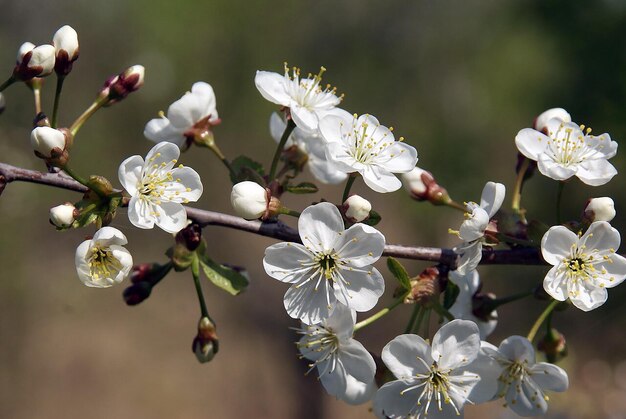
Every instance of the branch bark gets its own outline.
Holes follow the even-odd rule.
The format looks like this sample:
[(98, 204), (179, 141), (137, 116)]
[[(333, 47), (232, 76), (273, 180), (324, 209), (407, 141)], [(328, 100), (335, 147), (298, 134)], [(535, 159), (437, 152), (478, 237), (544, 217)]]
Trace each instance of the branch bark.
[[(279, 221), (273, 222), (248, 221), (238, 217), (222, 213), (190, 207), (186, 207), (188, 217), (202, 226), (221, 226), (286, 241), (300, 242), (300, 238), (296, 230)], [(22, 168), (0, 162), (0, 195), (8, 183), (21, 181), (51, 186), (82, 193), (86, 192), (87, 188), (61, 172), (57, 173), (45, 173)], [(457, 256), (452, 249), (415, 246), (408, 246), (393, 244), (386, 244), (383, 255), (397, 258), (419, 260), (440, 263), (454, 267), (457, 260)], [(481, 264), (524, 265), (535, 265), (546, 264), (541, 257), (538, 249), (529, 248), (501, 250), (484, 249)]]

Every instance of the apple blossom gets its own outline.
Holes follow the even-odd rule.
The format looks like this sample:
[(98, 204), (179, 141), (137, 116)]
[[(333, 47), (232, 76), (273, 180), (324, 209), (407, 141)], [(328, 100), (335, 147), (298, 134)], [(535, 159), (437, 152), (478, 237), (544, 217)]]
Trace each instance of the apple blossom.
[(289, 108), (291, 116), (297, 127), (307, 130), (316, 130), (320, 120), (324, 113), (336, 107), (341, 102), (342, 97), (336, 97), (336, 89), (329, 86), (321, 87), (322, 75), (326, 70), (323, 66), (316, 76), (310, 75), (306, 78), (300, 78), (300, 69), (295, 67), (290, 70), (285, 62), (284, 76), (274, 72), (262, 71), (257, 71), (255, 78), (255, 85), (263, 97), (270, 102)]
[(465, 214), (465, 220), (458, 231), (451, 231), (459, 236), (464, 242), (454, 248), (455, 253), (460, 254), (460, 260), (457, 270), (460, 275), (465, 275), (471, 271), (476, 269), (482, 258), (482, 248), (485, 232), (489, 224), (491, 218), (497, 213), (503, 202), (505, 195), (505, 185), (489, 181), (485, 186), (482, 192), (480, 205), (474, 202), (470, 202), (466, 204), (467, 211)]
[(384, 417), (395, 418), (447, 418), (462, 415), (465, 403), (480, 403), (492, 399), (497, 390), (496, 373), (492, 360), (481, 353), (479, 332), (475, 323), (464, 320), (454, 320), (441, 327), (432, 339), (432, 346), (420, 336), (411, 334), (401, 335), (395, 338), (382, 349), (382, 360), (397, 379), (382, 386), (374, 398), (374, 410)]
[(563, 226), (553, 226), (544, 235), (541, 242), (541, 249), (544, 260), (553, 266), (544, 279), (543, 286), (547, 293), (557, 300), (562, 301), (569, 299), (575, 306), (584, 311), (589, 311), (596, 308), (605, 303), (608, 297), (607, 289), (616, 286), (626, 279), (626, 258), (616, 253), (620, 243), (620, 233), (607, 222), (603, 221), (597, 221), (592, 223), (584, 234), (578, 235)]
[(345, 113), (338, 115), (327, 115), (320, 122), (320, 132), (327, 142), (326, 149), (327, 158), (335, 165), (337, 169), (349, 173), (359, 172), (362, 176), (365, 182), (374, 191), (383, 193), (397, 191), (401, 186), (401, 181), (395, 177), (392, 173), (405, 173), (413, 170), (417, 161), (417, 151), (411, 146), (401, 141), (396, 141), (391, 129), (381, 125), (376, 118), (370, 115), (357, 116)]
[(563, 181), (575, 175), (584, 183), (593, 186), (598, 186), (608, 183), (617, 173), (617, 169), (607, 161), (616, 154), (618, 144), (606, 133), (599, 136), (590, 135), (590, 128), (583, 133), (582, 127), (570, 122), (563, 121), (557, 118), (552, 118), (546, 123), (545, 130), (547, 134), (528, 128), (522, 129), (517, 135), (515, 141), (520, 152), (528, 158), (537, 162), (539, 171), (544, 175), (553, 179)]
[(372, 357), (362, 344), (353, 338), (353, 334), (356, 318), (356, 312), (345, 306), (338, 305), (329, 318), (316, 325), (310, 325), (303, 324), (301, 328), (297, 330), (302, 336), (297, 345), (303, 357), (314, 362), (310, 364), (311, 370), (317, 367), (319, 378), (322, 384), (328, 393), (350, 404), (360, 404), (370, 400), (376, 389), (374, 378), (376, 367)]
[(61, 205), (56, 206), (50, 209), (49, 217), (52, 224), (59, 228), (68, 228), (74, 222), (75, 218), (74, 216), (76, 209), (74, 205), (70, 203), (66, 203)]
[(616, 214), (613, 198), (612, 200), (610, 197), (601, 197), (597, 198), (593, 198), (589, 200), (584, 211), (584, 218), (590, 222), (599, 221), (604, 221), (608, 222), (612, 221)]
[(249, 181), (243, 181), (234, 185), (231, 192), (231, 203), (236, 213), (243, 218), (251, 220), (259, 218), (264, 215), (268, 208), (270, 197), (269, 191), (267, 189), (255, 182)]
[(503, 406), (508, 407), (520, 416), (534, 416), (545, 414), (547, 410), (547, 402), (549, 398), (545, 394), (545, 390), (560, 392), (567, 390), (569, 383), (567, 373), (561, 368), (553, 364), (542, 362), (536, 363), (535, 352), (532, 344), (527, 338), (519, 336), (511, 336), (503, 341), (498, 348), (486, 342), (482, 342), (482, 349), (484, 353), (495, 361), (500, 372), (498, 382), (499, 388), (495, 398), (504, 398), (506, 402)]
[(128, 277), (133, 266), (133, 259), (129, 252), (122, 246), (128, 243), (124, 234), (115, 228), (106, 226), (97, 231), (91, 240), (87, 240), (81, 243), (76, 250), (75, 261), (77, 271), (79, 278), (86, 286), (98, 288), (106, 288), (121, 282)]
[(155, 145), (144, 159), (137, 155), (130, 157), (123, 161), (118, 170), (119, 180), (131, 197), (128, 207), (128, 213), (130, 222), (137, 227), (146, 229), (153, 228), (155, 224), (164, 230), (171, 233), (177, 232), (186, 226), (187, 220), (187, 215), (182, 203), (193, 202), (198, 200), (202, 194), (203, 188), (200, 178), (196, 171), (188, 167), (174, 167), (180, 155), (180, 150), (176, 145), (166, 142), (162, 142)]
[(150, 140), (156, 142), (165, 141), (173, 143), (181, 147), (185, 145), (188, 138), (195, 135), (194, 130), (206, 130), (220, 122), (216, 106), (216, 98), (213, 89), (210, 84), (203, 82), (197, 82), (192, 85), (191, 91), (186, 93), (179, 99), (170, 105), (167, 112), (167, 116), (163, 115), (159, 118), (153, 119), (148, 122), (144, 129), (144, 136)]
[(298, 219), (298, 229), (303, 244), (285, 242), (272, 245), (266, 249), (263, 261), (264, 269), (268, 275), (280, 281), (292, 284), (284, 298), (285, 308), (291, 317), (300, 319), (307, 324), (315, 324), (329, 318), (337, 305), (343, 305), (360, 312), (367, 311), (373, 308), (384, 291), (384, 279), (377, 269), (371, 266), (382, 254), (385, 242), (384, 236), (373, 227), (358, 223), (345, 230), (342, 217), (336, 206), (326, 201), (306, 208)]

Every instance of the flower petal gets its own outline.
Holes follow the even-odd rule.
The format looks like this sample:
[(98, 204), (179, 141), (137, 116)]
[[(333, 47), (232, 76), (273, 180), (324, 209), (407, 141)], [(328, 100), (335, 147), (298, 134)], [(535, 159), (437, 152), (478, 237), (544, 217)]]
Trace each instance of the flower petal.
[(532, 366), (535, 362), (535, 352), (532, 343), (525, 337), (514, 335), (506, 339), (499, 345), (499, 353), (509, 360), (517, 362), (525, 362)]
[(303, 211), (298, 221), (298, 228), (300, 236), (304, 245), (316, 251), (322, 251), (326, 252), (331, 251), (339, 233), (344, 231), (344, 225), (342, 217), (336, 206), (328, 202), (323, 202), (308, 207)]
[[(393, 173), (406, 173), (412, 171), (418, 160), (418, 154), (415, 148), (403, 142), (395, 141), (385, 149), (383, 154), (379, 157), (383, 162), (379, 163), (387, 170)], [(388, 160), (384, 161), (386, 157)]]
[(504, 200), (506, 190), (504, 185), (500, 183), (491, 182), (491, 181), (486, 183), (486, 184), (482, 191), (480, 207), (484, 209), (487, 213), (489, 218), (492, 218), (497, 212), (500, 208)]
[(141, 182), (141, 176), (144, 164), (144, 160), (141, 156), (135, 155), (124, 160), (121, 164), (118, 170), (118, 178), (124, 189), (132, 196), (138, 195), (138, 186)]
[(484, 236), (484, 233), (489, 223), (489, 214), (482, 208), (478, 206), (474, 206), (471, 213), (466, 213), (466, 218), (462, 223), (459, 229), (459, 237), (466, 242), (471, 242)]
[(352, 128), (354, 121), (353, 116), (347, 113), (348, 112), (326, 115), (319, 120), (319, 129), (320, 133), (326, 142), (336, 142), (341, 143), (344, 135), (346, 133)]
[(376, 371), (376, 366), (374, 360), (370, 354), (361, 343), (354, 339), (350, 339), (349, 341), (341, 344), (338, 354), (338, 361), (343, 364), (346, 373), (363, 382), (368, 382), (374, 379), (374, 375)]
[(594, 309), (604, 304), (608, 298), (608, 292), (605, 288), (596, 286), (586, 281), (579, 280), (577, 281), (569, 281), (567, 285), (568, 287), (568, 296), (573, 305), (586, 312)]
[(569, 256), (573, 246), (579, 243), (579, 238), (575, 233), (563, 226), (553, 226), (546, 232), (542, 238), (541, 245), (542, 256), (546, 262), (552, 265), (559, 265), (565, 257)]
[(168, 183), (166, 190), (169, 193), (176, 193), (178, 199), (171, 199), (175, 202), (182, 202), (185, 200), (192, 202), (198, 201), (203, 192), (203, 186), (199, 174), (193, 169), (189, 167), (178, 167), (171, 171), (173, 182)]
[(607, 183), (618, 173), (616, 168), (606, 160), (602, 159), (596, 160), (589, 160), (580, 164), (576, 173), (576, 176), (585, 184), (593, 186), (600, 186)]
[(615, 250), (619, 248), (621, 240), (620, 233), (607, 222), (605, 221), (596, 221), (591, 224), (585, 233), (580, 239), (580, 244), (584, 245), (587, 251), (611, 249)]
[[(422, 337), (412, 334), (404, 334), (398, 336), (388, 343), (382, 350), (381, 357), (385, 364), (397, 379), (401, 380), (405, 380), (409, 379), (417, 374), (428, 374), (433, 361), (431, 354), (431, 347)], [(424, 362), (420, 362), (417, 358), (421, 358)]]
[(576, 169), (569, 167), (563, 166), (563, 165), (552, 160), (552, 158), (545, 154), (540, 154), (538, 161), (538, 169), (543, 175), (555, 180), (564, 180), (568, 179), (576, 174)]
[[(418, 396), (412, 392), (402, 392), (412, 385), (399, 381), (392, 381), (382, 386), (375, 395), (373, 403), (375, 412), (383, 417), (393, 417), (391, 418), (407, 417), (413, 410), (417, 403)], [(433, 407), (429, 413), (428, 418), (431, 418), (430, 413), (434, 413), (438, 410)]]
[(568, 281), (567, 276), (563, 273), (559, 271), (559, 266), (557, 265), (550, 269), (550, 271), (546, 275), (543, 282), (543, 286), (545, 291), (556, 300), (563, 301), (567, 300), (568, 290)]
[(595, 265), (595, 269), (600, 272), (597, 278), (594, 278), (596, 285), (608, 288), (611, 288), (622, 283), (626, 277), (626, 258), (617, 254), (606, 255), (609, 259), (600, 263)]
[(174, 202), (164, 202), (159, 206), (155, 206), (158, 214), (154, 222), (163, 230), (170, 233), (176, 233), (184, 228), (187, 223), (187, 214), (185, 209), (182, 204)]
[(144, 229), (151, 229), (154, 227), (155, 221), (153, 206), (145, 200), (141, 199), (137, 196), (133, 196), (130, 201), (128, 207), (128, 214), (130, 222), (136, 227)]
[(465, 320), (456, 319), (444, 325), (443, 325), (435, 335), (432, 342), (432, 357), (438, 364), (441, 369), (455, 369), (466, 365), (475, 360), (480, 350), (480, 339), (477, 325), (473, 322)]
[(344, 394), (336, 396), (341, 400), (351, 405), (357, 405), (362, 404), (372, 399), (378, 389), (374, 380), (373, 379), (367, 382), (362, 382), (350, 375), (346, 375), (346, 388)]
[(547, 136), (540, 132), (529, 128), (525, 128), (519, 131), (515, 139), (515, 144), (520, 152), (529, 159), (537, 161), (539, 157), (544, 151), (550, 140)]
[(569, 385), (569, 382), (567, 374), (563, 369), (555, 365), (548, 363), (542, 362), (534, 365), (530, 368), (531, 379), (543, 389), (552, 391), (561, 392), (566, 391)]
[(185, 143), (185, 138), (183, 134), (183, 131), (173, 126), (167, 118), (164, 117), (160, 118), (156, 118), (149, 121), (146, 125), (143, 133), (146, 138), (157, 143), (163, 141), (170, 142), (182, 147)]
[(302, 285), (292, 285), (287, 291), (284, 297), (284, 305), (287, 312), (290, 317), (299, 319), (306, 324), (317, 324), (328, 318), (332, 312), (332, 308), (335, 304), (335, 299), (333, 294), (328, 289), (328, 282), (325, 278), (321, 277), (316, 290), (316, 283), (314, 280)]
[(263, 260), (263, 265), (266, 272), (269, 276), (282, 282), (293, 283), (299, 282), (303, 274), (313, 271), (311, 268), (303, 268), (303, 264), (313, 260), (313, 255), (300, 244), (296, 243), (283, 242), (272, 245), (265, 250), (265, 256)]
[(373, 264), (380, 258), (383, 252), (385, 244), (385, 238), (379, 231), (372, 227), (361, 223), (357, 223), (338, 235), (333, 247), (338, 254), (339, 258), (347, 262), (353, 267), (362, 267)]
[(292, 117), (297, 127), (307, 130), (314, 130), (318, 129), (318, 125), (319, 123), (317, 115), (313, 112), (306, 108), (294, 103), (292, 103), (290, 107)]
[(337, 304), (331, 315), (327, 320), (323, 322), (324, 328), (333, 332), (338, 337), (340, 341), (345, 341), (352, 340), (353, 331), (356, 321), (356, 312), (353, 310), (342, 304)]
[(367, 186), (379, 193), (384, 193), (393, 192), (401, 188), (402, 184), (400, 180), (393, 174), (383, 167), (370, 165), (366, 165), (364, 169), (360, 171)]
[(96, 245), (101, 246), (120, 245), (124, 245), (128, 243), (126, 236), (119, 230), (113, 227), (106, 226), (99, 229), (94, 235), (92, 241)]
[(473, 242), (465, 242), (455, 247), (454, 252), (461, 255), (456, 270), (460, 275), (464, 275), (471, 271), (476, 269), (482, 258), (482, 243), (479, 239)]
[(144, 173), (152, 173), (156, 171), (166, 171), (171, 169), (177, 161), (180, 155), (180, 151), (179, 147), (172, 143), (166, 142), (160, 142), (153, 147), (146, 156), (145, 161)]
[(366, 267), (367, 271), (365, 272), (358, 270), (343, 269), (336, 275), (341, 275), (341, 284), (335, 284), (334, 290), (334, 294), (339, 302), (359, 312), (367, 311), (373, 308), (377, 303), (380, 296), (384, 293), (385, 285), (383, 277), (377, 269), (372, 267)]
[(263, 97), (267, 100), (278, 105), (289, 106), (291, 99), (287, 93), (285, 85), (286, 81), (285, 76), (279, 74), (274, 72), (261, 71), (257, 71), (255, 78), (255, 85)]

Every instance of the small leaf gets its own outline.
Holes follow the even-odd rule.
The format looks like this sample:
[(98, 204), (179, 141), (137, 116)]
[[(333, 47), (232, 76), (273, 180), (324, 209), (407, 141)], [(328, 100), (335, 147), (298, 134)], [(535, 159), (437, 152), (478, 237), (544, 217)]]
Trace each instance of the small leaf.
[(308, 182), (303, 182), (296, 185), (287, 185), (284, 191), (296, 194), (305, 194), (314, 193), (318, 192), (318, 188), (315, 184)]
[(459, 288), (456, 284), (449, 280), (448, 279), (447, 284), (445, 291), (443, 302), (443, 307), (447, 310), (449, 310), (455, 302), (460, 292)]
[(405, 269), (400, 262), (396, 259), (392, 257), (388, 257), (387, 262), (387, 266), (389, 270), (392, 274), (399, 282), (402, 287), (407, 291), (411, 289), (410, 279)]
[(235, 184), (247, 180), (256, 182), (264, 186), (265, 182), (263, 178), (265, 174), (263, 165), (245, 156), (240, 156), (231, 161), (231, 169), (230, 178), (232, 183)]
[(193, 260), (194, 252), (190, 251), (182, 244), (177, 243), (173, 246), (167, 250), (166, 255), (171, 259), (174, 269), (178, 272), (183, 271), (190, 267)]
[(236, 295), (245, 290), (248, 285), (248, 280), (244, 275), (229, 267), (216, 263), (205, 255), (201, 255), (200, 260), (200, 265), (204, 273), (213, 284), (232, 295)]
[(380, 222), (382, 218), (379, 213), (373, 210), (370, 210), (369, 216), (366, 220), (362, 221), (362, 223), (367, 225), (374, 226), (378, 224)]

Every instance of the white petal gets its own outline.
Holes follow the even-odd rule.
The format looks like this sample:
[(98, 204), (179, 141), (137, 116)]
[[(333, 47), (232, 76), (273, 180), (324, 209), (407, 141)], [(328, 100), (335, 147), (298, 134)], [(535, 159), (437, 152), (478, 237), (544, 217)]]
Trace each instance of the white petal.
[(509, 386), (505, 399), (508, 403), (508, 407), (517, 414), (524, 417), (531, 416), (537, 416), (545, 414), (547, 410), (547, 404), (540, 390), (536, 384), (530, 380), (526, 379), (521, 381), (518, 388), (515, 382)]
[(456, 319), (442, 326), (435, 335), (432, 342), (432, 357), (438, 364), (441, 369), (454, 369), (468, 364), (475, 360), (480, 350), (480, 340), (478, 328), (474, 322), (464, 320)]
[(598, 221), (592, 223), (584, 234), (580, 239), (580, 243), (585, 246), (588, 251), (591, 251), (595, 249), (601, 250), (610, 249), (618, 249), (621, 241), (619, 232), (607, 222), (603, 221)]
[(543, 282), (543, 286), (545, 291), (551, 296), (555, 299), (561, 301), (566, 301), (568, 293), (567, 289), (568, 285), (568, 281), (567, 276), (563, 273), (559, 273), (559, 266), (554, 266), (546, 275)]
[(535, 352), (532, 343), (525, 337), (514, 335), (506, 339), (500, 344), (499, 349), (500, 354), (511, 361), (522, 362), (526, 362), (532, 366), (535, 362)]
[(360, 171), (367, 186), (379, 193), (384, 193), (393, 192), (401, 188), (402, 184), (400, 180), (393, 174), (384, 168), (377, 166), (367, 165), (364, 170)]
[(363, 165), (355, 160), (353, 156), (349, 154), (346, 145), (342, 142), (328, 142), (325, 147), (327, 160), (332, 163), (337, 170), (347, 173), (351, 173), (363, 169)]
[(328, 318), (332, 313), (332, 309), (335, 304), (335, 298), (331, 291), (329, 295), (327, 280), (322, 277), (316, 290), (316, 282), (312, 281), (301, 286), (293, 285), (289, 288), (284, 297), (284, 305), (287, 312), (290, 317), (299, 319), (303, 322), (310, 325), (319, 323)]
[(136, 196), (133, 196), (130, 201), (128, 207), (128, 211), (129, 221), (136, 227), (144, 229), (150, 229), (154, 227), (155, 220), (154, 211), (151, 204), (144, 200)]
[(117, 259), (121, 265), (121, 267), (116, 276), (112, 279), (114, 283), (119, 283), (129, 276), (130, 272), (133, 266), (133, 260), (132, 256), (128, 250), (121, 246), (117, 245), (110, 245), (109, 248), (111, 252), (113, 257)]
[(542, 239), (541, 244), (542, 255), (545, 261), (552, 265), (556, 265), (560, 264), (562, 260), (570, 254), (573, 245), (578, 243), (578, 236), (570, 230), (563, 226), (553, 226), (545, 233)]
[(265, 256), (263, 260), (263, 265), (267, 274), (273, 278), (283, 282), (294, 283), (299, 281), (302, 274), (297, 274), (297, 272), (310, 272), (310, 269), (303, 271), (302, 263), (313, 261), (313, 255), (301, 245), (297, 243), (282, 242), (273, 245), (267, 248), (265, 252)]
[(538, 161), (538, 169), (543, 175), (555, 180), (564, 180), (568, 179), (576, 174), (576, 169), (570, 167), (566, 167), (559, 163), (554, 162), (550, 157), (545, 154), (540, 154)]
[(418, 154), (415, 148), (403, 142), (396, 141), (384, 150), (384, 156), (380, 156), (383, 161), (385, 156), (390, 159), (381, 164), (387, 170), (394, 173), (407, 173), (414, 169), (418, 159)]
[(344, 305), (338, 304), (334, 309), (331, 315), (323, 324), (324, 328), (331, 331), (338, 337), (340, 341), (345, 341), (352, 340), (353, 331), (356, 320), (356, 312)]
[(180, 155), (180, 151), (179, 147), (172, 143), (166, 142), (161, 142), (157, 144), (150, 150), (145, 159), (145, 164), (144, 173), (150, 173), (156, 171), (170, 170), (174, 166)]
[(336, 397), (351, 405), (357, 405), (362, 404), (372, 399), (377, 391), (377, 387), (375, 382), (373, 379), (368, 382), (362, 382), (350, 375), (346, 375), (346, 386), (345, 393)]
[(277, 142), (279, 142), (285, 129), (287, 125), (282, 118), (278, 113), (274, 112), (270, 117), (269, 127), (270, 129), (270, 133), (273, 139)]
[(597, 160), (592, 160), (581, 163), (575, 175), (585, 184), (593, 186), (600, 186), (607, 183), (618, 173), (616, 168), (606, 160), (602, 159)]
[(325, 155), (323, 159), (312, 159), (309, 156), (308, 166), (313, 176), (320, 182), (327, 184), (338, 184), (344, 182), (349, 175), (345, 172), (337, 169), (336, 165), (329, 161), (327, 161)]
[(168, 119), (163, 117), (164, 118), (156, 118), (149, 121), (146, 125), (143, 133), (146, 138), (157, 143), (163, 141), (170, 142), (182, 147), (185, 143), (186, 139), (183, 134), (183, 131), (173, 126)]
[(343, 365), (347, 373), (362, 382), (368, 382), (374, 379), (374, 375), (376, 370), (376, 366), (374, 360), (370, 354), (361, 343), (354, 339), (351, 339), (347, 342), (341, 344), (338, 354), (338, 359)]
[(598, 286), (602, 286), (607, 288), (611, 288), (622, 283), (626, 277), (626, 258), (617, 254), (612, 254), (608, 256), (609, 260), (603, 262), (595, 265), (596, 271), (600, 272), (597, 279), (595, 277), (595, 284)]
[(496, 183), (491, 181), (487, 182), (482, 192), (480, 205), (487, 213), (489, 218), (492, 218), (497, 212), (500, 208), (504, 200), (506, 190), (504, 185), (500, 183)]
[(358, 222), (343, 232), (337, 238), (333, 247), (341, 259), (346, 261), (353, 267), (362, 267), (373, 264), (381, 257), (385, 244), (385, 238), (379, 231), (372, 227)]
[(158, 214), (158, 216), (155, 221), (158, 227), (169, 233), (176, 233), (184, 228), (187, 223), (187, 216), (186, 211), (182, 204), (174, 202), (163, 202), (161, 205), (156, 207)]
[(468, 373), (477, 374), (480, 378), (477, 383), (474, 384), (469, 393), (467, 398), (473, 403), (476, 404), (483, 403), (493, 399), (497, 393), (499, 384), (498, 379), (501, 373), (501, 369), (495, 360), (481, 352), (473, 362), (465, 368), (466, 370), (466, 376)]
[(218, 119), (218, 114), (216, 108), (216, 99), (214, 91), (211, 85), (205, 82), (197, 82), (192, 85), (191, 92), (197, 97), (199, 106), (198, 111), (198, 120), (210, 115), (210, 121), (214, 121)]
[(515, 139), (515, 143), (519, 151), (525, 156), (532, 160), (537, 161), (539, 157), (544, 151), (550, 140), (547, 136), (540, 132), (529, 128), (525, 128), (518, 133)]
[(608, 133), (604, 133), (598, 136), (589, 135), (585, 136), (585, 143), (590, 147), (594, 149), (605, 159), (609, 159), (615, 156), (617, 152), (618, 143), (614, 141), (611, 141), (611, 137)]
[(297, 127), (307, 130), (317, 130), (319, 122), (316, 114), (310, 110), (297, 104), (293, 103), (290, 108), (293, 120)]
[(101, 228), (95, 233), (93, 237), (92, 242), (100, 246), (120, 245), (124, 245), (128, 243), (126, 236), (119, 230), (113, 227), (106, 226)]
[(586, 312), (594, 309), (604, 304), (608, 297), (608, 292), (605, 288), (596, 286), (586, 281), (576, 281), (578, 282), (568, 281), (568, 295), (573, 305)]
[(367, 311), (373, 308), (377, 303), (379, 298), (384, 292), (385, 285), (383, 277), (377, 269), (372, 267), (366, 267), (367, 272), (362, 272), (352, 271), (348, 269), (342, 269), (339, 274), (343, 276), (343, 280), (346, 281), (345, 287), (335, 284), (334, 288), (334, 294), (339, 302), (359, 312)]
[(530, 372), (532, 375), (532, 380), (539, 385), (542, 389), (551, 391), (562, 392), (568, 390), (569, 382), (567, 374), (563, 369), (555, 365), (548, 363), (542, 362), (536, 364), (530, 368)]
[(91, 273), (89, 264), (87, 258), (91, 245), (91, 240), (85, 240), (78, 246), (75, 255), (75, 264), (78, 276), (81, 281), (87, 286), (91, 281)]
[(135, 155), (124, 160), (121, 164), (118, 170), (118, 178), (124, 189), (133, 197), (137, 195), (138, 191), (137, 189), (141, 182), (141, 177), (144, 164), (144, 160), (141, 156)]
[(484, 233), (489, 223), (489, 215), (482, 207), (475, 206), (468, 218), (463, 221), (459, 229), (459, 237), (466, 242), (471, 242), (484, 236)]
[[(375, 395), (373, 403), (374, 410), (378, 413), (383, 415), (379, 417), (390, 417), (394, 418), (401, 417), (407, 417), (416, 405), (419, 393), (415, 394), (415, 391), (402, 392), (411, 386), (411, 384), (407, 384), (401, 381), (392, 381), (382, 386)], [(432, 418), (430, 412), (434, 413), (436, 409), (431, 402), (431, 407), (428, 418)]]
[(257, 71), (255, 78), (255, 85), (263, 97), (267, 100), (278, 105), (289, 106), (291, 99), (289, 95), (287, 94), (285, 86), (285, 77), (275, 72)]
[(336, 206), (327, 202), (323, 202), (318, 204), (310, 206), (303, 210), (298, 221), (298, 228), (300, 236), (304, 245), (318, 251), (330, 251), (336, 240), (338, 233), (345, 231), (342, 217)]
[[(398, 336), (388, 343), (383, 349), (381, 355), (383, 361), (396, 378), (400, 380), (408, 379), (417, 374), (428, 374), (430, 371), (429, 366), (432, 365), (433, 359), (431, 356), (431, 347), (422, 337), (412, 334), (404, 334)], [(420, 362), (417, 358), (421, 358), (425, 363)]]
[(323, 138), (328, 142), (337, 142), (341, 143), (343, 140), (343, 134), (352, 128), (353, 120), (353, 116), (348, 114), (347, 113), (334, 114), (323, 117), (319, 122), (319, 130)]
[(178, 192), (178, 196), (180, 200), (174, 200), (177, 202), (181, 202), (185, 199), (191, 202), (194, 202), (198, 200), (202, 194), (203, 190), (203, 186), (199, 174), (193, 169), (189, 167), (179, 167), (172, 170), (172, 177), (175, 181), (168, 184), (166, 191), (171, 193)]
[(467, 241), (457, 246), (453, 249), (455, 253), (460, 254), (459, 262), (456, 270), (459, 274), (464, 275), (471, 271), (476, 269), (482, 258), (482, 243), (479, 239), (475, 241), (467, 243)]

